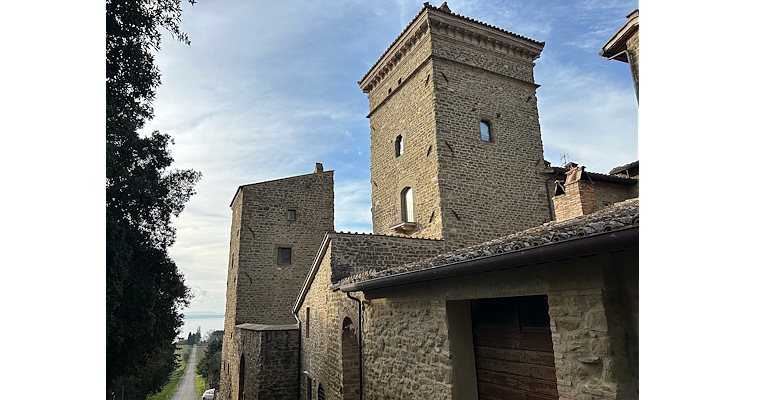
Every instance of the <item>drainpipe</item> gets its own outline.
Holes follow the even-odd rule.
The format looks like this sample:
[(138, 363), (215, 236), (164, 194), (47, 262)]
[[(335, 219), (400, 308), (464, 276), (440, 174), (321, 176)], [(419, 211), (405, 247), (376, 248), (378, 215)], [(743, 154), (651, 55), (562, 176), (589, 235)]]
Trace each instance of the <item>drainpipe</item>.
[(298, 328), (298, 357), (297, 380), (298, 394), (297, 399), (299, 400), (301, 397), (301, 389), (300, 391), (301, 383), (300, 384), (301, 377), (300, 371), (301, 369), (301, 339), (302, 335), (301, 328), (301, 322), (299, 319), (296, 311), (292, 311), (293, 315), (297, 322)]
[(359, 376), (359, 398), (363, 400), (363, 363), (362, 348), (363, 350), (362, 341), (362, 303), (360, 299), (355, 297), (351, 296), (349, 292), (346, 292), (347, 297), (354, 300), (358, 303), (358, 314), (359, 312), (358, 321), (359, 326), (358, 329), (359, 355), (359, 367), (360, 371)]

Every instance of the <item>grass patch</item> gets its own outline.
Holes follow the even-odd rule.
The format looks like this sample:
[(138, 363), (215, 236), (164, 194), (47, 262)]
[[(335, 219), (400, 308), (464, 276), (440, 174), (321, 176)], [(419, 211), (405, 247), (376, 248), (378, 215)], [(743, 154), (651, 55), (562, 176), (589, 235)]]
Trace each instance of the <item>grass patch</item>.
[(147, 400), (163, 400), (170, 399), (175, 394), (188, 366), (188, 362), (183, 361), (182, 356), (183, 352), (189, 345), (177, 345), (178, 349), (176, 349), (176, 355), (180, 355), (180, 364), (176, 370), (171, 375), (169, 381), (162, 389), (159, 393), (147, 397)]
[[(197, 374), (195, 375), (195, 379), (196, 391), (198, 396), (202, 396), (204, 392), (206, 389), (206, 382), (202, 376)], [(196, 359), (199, 360), (203, 355), (204, 354), (200, 355), (200, 350), (199, 352), (200, 347), (197, 347), (197, 354)], [(203, 348), (206, 349), (206, 347)]]

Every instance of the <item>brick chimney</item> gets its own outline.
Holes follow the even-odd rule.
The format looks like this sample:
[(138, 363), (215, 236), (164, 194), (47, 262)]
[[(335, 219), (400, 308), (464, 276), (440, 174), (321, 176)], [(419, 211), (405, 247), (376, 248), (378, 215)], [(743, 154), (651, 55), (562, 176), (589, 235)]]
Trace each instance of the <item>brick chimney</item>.
[(323, 173), (323, 167), (322, 163), (316, 163), (314, 173)]
[(564, 166), (569, 169), (566, 173), (566, 179), (564, 185), (558, 182), (555, 192), (555, 197), (553, 198), (555, 215), (557, 221), (565, 220), (594, 212), (596, 208), (596, 204), (593, 184), (584, 170), (585, 166), (579, 166), (574, 163), (569, 163)]

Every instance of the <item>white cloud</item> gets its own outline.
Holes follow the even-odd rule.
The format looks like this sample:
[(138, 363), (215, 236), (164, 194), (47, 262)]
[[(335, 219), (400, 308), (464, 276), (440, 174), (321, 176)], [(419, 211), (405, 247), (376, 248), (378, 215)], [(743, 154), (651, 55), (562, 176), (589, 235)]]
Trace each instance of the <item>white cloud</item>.
[[(239, 185), (312, 172), (314, 163), (323, 162), (325, 170), (335, 169), (335, 226), (337, 230), (371, 232), (368, 103), (357, 82), (423, 6), (421, 1), (401, 0), (395, 2), (350, 0), (333, 2), (203, 2), (185, 11), (182, 26), (191, 36), (191, 47), (166, 40), (157, 58), (163, 81), (155, 103), (156, 118), (146, 126), (170, 134), (177, 143), (171, 148), (176, 161), (172, 168), (192, 168), (205, 174), (185, 211), (175, 222), (179, 236), (171, 254), (196, 294), (190, 310), (223, 312), (231, 218), (230, 201)], [(546, 158), (556, 165), (561, 151), (596, 172), (636, 159), (636, 105), (627, 72), (611, 72), (625, 66), (597, 56), (596, 51), (625, 20), (629, 5), (616, 2), (549, 2), (451, 1), (449, 7), (455, 12), (548, 44), (536, 66), (540, 115)]]

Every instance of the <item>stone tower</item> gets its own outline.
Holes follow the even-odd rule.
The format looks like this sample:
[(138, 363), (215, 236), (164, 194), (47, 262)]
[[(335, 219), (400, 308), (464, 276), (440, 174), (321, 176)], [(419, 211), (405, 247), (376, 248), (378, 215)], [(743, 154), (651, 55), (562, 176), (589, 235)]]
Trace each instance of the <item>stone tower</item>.
[(534, 63), (544, 47), (543, 43), (452, 13), (444, 2), (438, 9), (427, 4), (359, 82), (370, 103), (372, 211), (374, 234), (398, 233), (418, 237), (443, 238), (449, 248), (457, 248), (489, 240), (538, 225), (549, 220), (550, 214), (544, 179), (540, 173), (544, 167), (542, 144), (533, 71)]
[(245, 324), (269, 325), (278, 328), (296, 324), (292, 308), (318, 249), (327, 231), (334, 231), (334, 213), (333, 171), (324, 172), (321, 164), (316, 164), (315, 173), (282, 179), (240, 186), (231, 202), (232, 218), (226, 298), (226, 304), (220, 389), (220, 399), (237, 398), (236, 392), (239, 385), (240, 360), (247, 348), (252, 347), (254, 343), (245, 343), (246, 331), (236, 327)]

